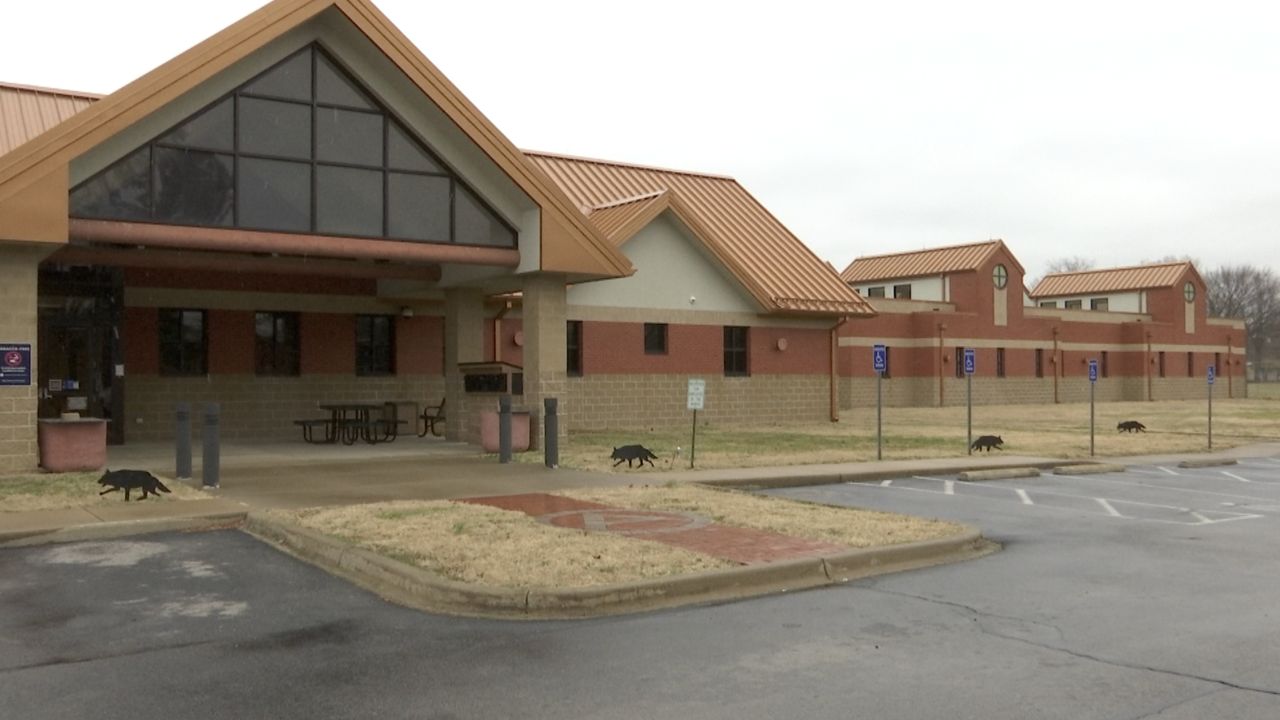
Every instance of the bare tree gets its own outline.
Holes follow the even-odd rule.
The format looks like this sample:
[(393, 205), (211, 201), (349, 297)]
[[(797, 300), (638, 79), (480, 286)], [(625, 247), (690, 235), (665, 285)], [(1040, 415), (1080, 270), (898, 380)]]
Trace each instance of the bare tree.
[(1059, 273), (1074, 272), (1092, 269), (1096, 264), (1094, 260), (1077, 255), (1077, 256), (1062, 257), (1049, 261), (1045, 267), (1045, 275)]
[(1280, 340), (1280, 280), (1271, 269), (1246, 265), (1228, 265), (1216, 268), (1203, 276), (1208, 288), (1208, 311), (1211, 316), (1245, 319), (1249, 359), (1259, 369)]

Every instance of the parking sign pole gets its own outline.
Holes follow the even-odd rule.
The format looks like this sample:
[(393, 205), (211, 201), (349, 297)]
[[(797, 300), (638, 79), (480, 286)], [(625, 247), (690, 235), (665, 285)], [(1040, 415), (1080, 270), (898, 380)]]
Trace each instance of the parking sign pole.
[(1212, 441), (1212, 407), (1213, 389), (1215, 377), (1215, 368), (1210, 365), (1207, 372), (1208, 420), (1207, 433), (1208, 443), (1208, 449), (1212, 450), (1213, 446)]
[(966, 376), (967, 414), (967, 451), (969, 455), (973, 455), (972, 410), (972, 377), (976, 370), (976, 350), (972, 348), (965, 348), (964, 353), (964, 371)]
[(1088, 361), (1088, 374), (1090, 386), (1090, 455), (1092, 458), (1095, 454), (1095, 388), (1098, 375), (1098, 362), (1095, 358)]
[(877, 460), (882, 460), (882, 388), (883, 372), (877, 372)]

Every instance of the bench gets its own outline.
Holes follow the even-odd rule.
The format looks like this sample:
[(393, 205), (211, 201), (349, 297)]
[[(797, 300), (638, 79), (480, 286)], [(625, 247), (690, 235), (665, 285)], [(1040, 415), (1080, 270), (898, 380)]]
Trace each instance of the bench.
[(429, 433), (438, 438), (441, 434), (441, 428), (438, 426), (446, 420), (445, 413), (445, 401), (443, 398), (439, 405), (431, 406), (426, 406), (423, 411), (418, 417), (418, 437), (424, 437)]
[(370, 444), (375, 444), (394, 441), (398, 437), (400, 426), (408, 424), (406, 420), (383, 418), (375, 418), (366, 420), (350, 419), (340, 421), (339, 433), (344, 444), (351, 445), (359, 438)]
[[(318, 444), (325, 444), (334, 442), (336, 438), (335, 433), (335, 429), (331, 419), (308, 419), (304, 420), (296, 420), (292, 423), (302, 428), (304, 440), (309, 443)], [(324, 427), (324, 435), (322, 439), (316, 439), (314, 434), (317, 427)]]

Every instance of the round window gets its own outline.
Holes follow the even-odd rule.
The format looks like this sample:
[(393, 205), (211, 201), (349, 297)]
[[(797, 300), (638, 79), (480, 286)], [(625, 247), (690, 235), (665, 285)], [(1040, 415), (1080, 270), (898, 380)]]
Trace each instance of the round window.
[(1189, 303), (1194, 301), (1196, 296), (1196, 289), (1193, 283), (1187, 282), (1184, 286), (1184, 298)]
[(1002, 264), (997, 264), (993, 270), (993, 281), (996, 288), (1001, 289), (1006, 287), (1008, 280), (1008, 272), (1006, 266)]

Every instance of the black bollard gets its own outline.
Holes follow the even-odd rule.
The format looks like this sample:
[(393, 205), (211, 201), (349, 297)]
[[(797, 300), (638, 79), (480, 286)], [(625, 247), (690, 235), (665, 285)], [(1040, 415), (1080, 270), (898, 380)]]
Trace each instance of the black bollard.
[(203, 465), (202, 482), (204, 488), (219, 488), (219, 427), (220, 421), (219, 416), (220, 408), (218, 403), (208, 403), (205, 409), (203, 431), (203, 442), (202, 461)]
[(499, 462), (504, 464), (510, 463), (512, 456), (511, 397), (507, 395), (499, 397)]
[(554, 398), (544, 398), (544, 460), (547, 468), (558, 468), (558, 419), (557, 412), (558, 400)]
[(175, 477), (183, 480), (192, 478), (191, 416), (191, 408), (189, 403), (178, 403), (175, 409), (175, 432), (176, 466)]

